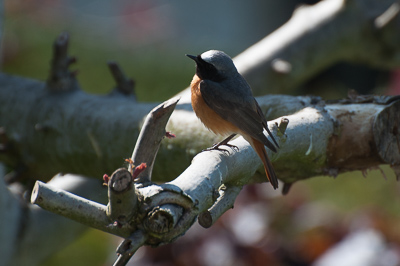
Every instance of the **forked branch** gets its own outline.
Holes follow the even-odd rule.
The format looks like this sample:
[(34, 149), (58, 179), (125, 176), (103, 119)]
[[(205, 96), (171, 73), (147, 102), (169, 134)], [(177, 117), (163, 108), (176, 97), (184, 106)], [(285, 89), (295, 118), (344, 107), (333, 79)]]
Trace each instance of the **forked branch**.
[[(134, 151), (130, 160), (129, 170), (123, 169), (116, 170), (110, 178), (105, 177), (108, 187), (109, 202), (107, 206), (82, 198), (67, 192), (48, 186), (41, 182), (37, 182), (32, 193), (31, 202), (40, 206), (45, 209), (106, 232), (120, 236), (126, 239), (118, 249), (119, 258), (116, 265), (123, 265), (142, 244), (157, 245), (168, 243), (186, 231), (194, 221), (198, 213), (191, 198), (178, 187), (165, 184), (159, 186), (151, 183), (151, 172), (158, 149), (162, 139), (166, 136), (171, 137), (171, 133), (165, 131), (166, 124), (179, 99), (174, 98), (152, 109), (146, 120)], [(133, 164), (135, 161), (147, 163), (135, 168)]]

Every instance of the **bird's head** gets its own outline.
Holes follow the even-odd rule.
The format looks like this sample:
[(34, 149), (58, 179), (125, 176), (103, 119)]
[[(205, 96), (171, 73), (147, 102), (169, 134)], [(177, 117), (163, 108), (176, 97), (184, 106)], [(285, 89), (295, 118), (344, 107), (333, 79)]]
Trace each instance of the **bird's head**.
[(218, 81), (226, 78), (238, 72), (232, 60), (228, 55), (221, 51), (215, 50), (210, 50), (199, 55), (197, 56), (189, 55), (185, 55), (187, 56), (196, 62), (196, 74), (202, 79), (206, 79), (214, 81)]

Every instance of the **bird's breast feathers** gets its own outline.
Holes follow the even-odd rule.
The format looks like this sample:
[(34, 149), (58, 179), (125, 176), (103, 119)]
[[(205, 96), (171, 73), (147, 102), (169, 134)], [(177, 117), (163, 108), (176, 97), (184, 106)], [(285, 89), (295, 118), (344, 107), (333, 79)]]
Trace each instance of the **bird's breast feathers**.
[(216, 134), (222, 135), (224, 136), (229, 135), (235, 133), (239, 133), (238, 128), (231, 123), (225, 120), (207, 105), (202, 96), (200, 89), (200, 84), (201, 80), (196, 74), (192, 80), (191, 87), (191, 97), (192, 105), (193, 109), (197, 116), (205, 126)]

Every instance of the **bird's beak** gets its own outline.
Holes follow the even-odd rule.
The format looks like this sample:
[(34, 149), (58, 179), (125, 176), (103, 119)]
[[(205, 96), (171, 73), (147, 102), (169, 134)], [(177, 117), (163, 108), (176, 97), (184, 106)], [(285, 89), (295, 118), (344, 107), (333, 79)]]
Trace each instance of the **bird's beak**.
[(196, 62), (197, 62), (197, 56), (186, 54), (186, 56), (190, 58)]

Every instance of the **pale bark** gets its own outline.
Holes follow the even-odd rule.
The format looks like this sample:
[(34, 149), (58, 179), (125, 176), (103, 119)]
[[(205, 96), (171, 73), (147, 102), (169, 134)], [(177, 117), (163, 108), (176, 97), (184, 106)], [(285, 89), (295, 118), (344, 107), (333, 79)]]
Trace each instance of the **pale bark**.
[[(232, 207), (241, 187), (247, 184), (266, 181), (261, 162), (256, 153), (244, 139), (241, 137), (230, 142), (238, 147), (238, 151), (232, 150), (229, 154), (221, 151), (207, 151), (197, 154), (191, 164), (182, 174), (172, 181), (160, 185), (152, 184), (150, 175), (137, 179), (135, 188), (137, 196), (133, 194), (130, 199), (119, 202), (130, 207), (134, 200), (135, 212), (127, 222), (125, 211), (113, 217), (106, 211), (107, 207), (52, 188), (41, 183), (36, 184), (31, 201), (43, 208), (101, 230), (126, 238), (125, 248), (115, 265), (123, 265), (141, 244), (156, 246), (169, 243), (186, 232), (191, 226), (198, 215), (202, 226), (208, 227), (227, 210)], [(367, 169), (384, 164), (399, 165), (400, 157), (395, 129), (399, 127), (400, 100), (383, 104), (369, 103), (325, 105), (321, 102), (314, 106), (305, 108), (294, 114), (270, 122), (270, 130), (275, 135), (280, 147), (279, 152), (275, 154), (268, 152), (276, 167), (280, 180), (288, 184), (317, 175), (336, 175), (340, 172)], [(159, 141), (155, 140), (153, 145), (144, 145), (137, 143), (134, 154), (157, 153)], [(139, 245), (128, 240), (138, 235), (142, 236)], [(141, 142), (150, 143), (147, 139), (153, 139), (151, 134), (142, 135)], [(289, 122), (284, 132), (278, 130), (282, 121)], [(109, 204), (119, 205), (110, 197)], [(164, 132), (164, 126), (160, 124), (161, 128), (155, 131)], [(382, 98), (370, 98), (380, 102)], [(158, 117), (155, 113), (149, 117)], [(146, 127), (155, 128), (146, 123)], [(122, 211), (128, 209), (119, 207)], [(126, 189), (130, 187), (127, 182)], [(256, 175), (257, 170), (262, 170)]]
[[(72, 61), (65, 53), (61, 53), (62, 60), (58, 80), (49, 79), (48, 83), (0, 74), (0, 124), (5, 130), (6, 141), (0, 158), (9, 165), (23, 168), (25, 176), (46, 180), (58, 172), (67, 172), (100, 178), (105, 173), (111, 173), (123, 163), (123, 159), (130, 156), (145, 115), (158, 104), (136, 102), (126, 87), (130, 83), (113, 70), (121, 89), (106, 96), (89, 95), (78, 89), (72, 74), (65, 70)], [(347, 0), (326, 0), (315, 6), (297, 11), (288, 23), (234, 59), (236, 66), (252, 86), (256, 94), (268, 93), (276, 88), (283, 92), (302, 83), (329, 65), (344, 60), (389, 68), (399, 67), (399, 10), (397, 2), (386, 0)], [(371, 98), (370, 103), (326, 105), (317, 98), (274, 95), (257, 98), (269, 119), (276, 119), (268, 124), (282, 147), (277, 154), (269, 153), (279, 178), (288, 184), (301, 179), (323, 174), (332, 175), (351, 170), (361, 170), (389, 163), (399, 174), (398, 122), (399, 105), (395, 98)], [(159, 180), (175, 180), (161, 186), (142, 187), (140, 193), (145, 197), (157, 199), (152, 204), (173, 202), (184, 207), (185, 212), (193, 211), (187, 217), (193, 217), (204, 211), (211, 213), (214, 220), (233, 203), (237, 193), (228, 193), (227, 198), (218, 200), (218, 195), (226, 195), (218, 190), (221, 185), (238, 187), (265, 179), (261, 170), (261, 162), (248, 144), (241, 137), (233, 141), (240, 151), (227, 154), (216, 152), (204, 152), (197, 155), (190, 166), (185, 170), (195, 154), (217, 140), (196, 118), (190, 106), (190, 92), (186, 89), (180, 95), (181, 99), (166, 128), (178, 137), (164, 140), (159, 151), (153, 174)], [(36, 264), (70, 242), (84, 230), (84, 226), (16, 200), (14, 194), (1, 182), (0, 215), (2, 223), (0, 250), (2, 261), (13, 265)], [(106, 191), (98, 180), (92, 179), (85, 180), (68, 175), (50, 182), (58, 189), (68, 190), (88, 198)], [(155, 237), (149, 243), (140, 233), (129, 235), (134, 239), (140, 239), (139, 244), (157, 244), (169, 242), (189, 228), (191, 219), (175, 224), (173, 233), (164, 235), (159, 243)], [(277, 128), (282, 116), (290, 120), (285, 134), (279, 135)], [(171, 190), (161, 198), (157, 193), (161, 188)], [(178, 214), (180, 209), (166, 208), (164, 212)], [(224, 205), (212, 207), (216, 200)], [(129, 249), (134, 252), (138, 246)], [(357, 97), (350, 101), (357, 102)]]

